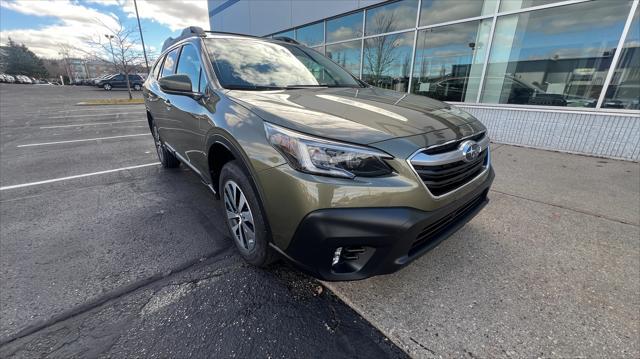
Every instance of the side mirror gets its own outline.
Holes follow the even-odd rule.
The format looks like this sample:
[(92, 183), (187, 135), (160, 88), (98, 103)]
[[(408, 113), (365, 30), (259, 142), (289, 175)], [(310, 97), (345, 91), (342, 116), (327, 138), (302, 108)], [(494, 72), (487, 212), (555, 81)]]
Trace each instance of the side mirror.
[(201, 98), (203, 94), (197, 93), (192, 91), (192, 84), (190, 78), (186, 75), (179, 74), (175, 75), (172, 75), (160, 78), (159, 83), (160, 88), (165, 92), (173, 94), (189, 96), (197, 100)]

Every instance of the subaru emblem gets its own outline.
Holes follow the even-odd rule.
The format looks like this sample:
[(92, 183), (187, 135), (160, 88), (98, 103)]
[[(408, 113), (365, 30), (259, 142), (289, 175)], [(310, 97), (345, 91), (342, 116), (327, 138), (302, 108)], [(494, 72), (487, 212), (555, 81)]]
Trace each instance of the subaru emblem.
[(481, 148), (479, 144), (471, 140), (462, 142), (459, 148), (460, 148), (462, 152), (463, 158), (465, 162), (471, 162), (477, 159), (481, 152)]

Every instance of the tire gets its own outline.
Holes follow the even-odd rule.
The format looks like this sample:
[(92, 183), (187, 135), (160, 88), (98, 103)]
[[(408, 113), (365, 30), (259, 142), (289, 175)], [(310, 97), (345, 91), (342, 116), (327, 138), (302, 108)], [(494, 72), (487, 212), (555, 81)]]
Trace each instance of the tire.
[(260, 267), (266, 267), (277, 259), (276, 255), (269, 245), (271, 238), (259, 199), (252, 185), (248, 176), (235, 159), (225, 164), (221, 171), (219, 187), (221, 192), (221, 207), (229, 233), (242, 257), (250, 264)]
[(111, 85), (107, 83), (108, 84), (104, 84), (103, 86), (104, 90), (109, 91), (112, 89), (112, 85)]
[(142, 88), (140, 84), (134, 84), (133, 88), (134, 88), (135, 91), (141, 91)]
[(152, 133), (158, 157), (161, 164), (164, 168), (175, 168), (179, 167), (180, 163), (173, 153), (168, 150), (162, 141), (160, 137), (158, 129), (155, 123), (156, 122), (152, 122)]

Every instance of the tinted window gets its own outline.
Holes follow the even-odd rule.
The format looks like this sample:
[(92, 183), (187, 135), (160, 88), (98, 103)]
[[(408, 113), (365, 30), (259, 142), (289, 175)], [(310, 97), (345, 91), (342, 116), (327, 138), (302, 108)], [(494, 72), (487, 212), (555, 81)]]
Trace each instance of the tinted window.
[(178, 63), (176, 74), (183, 74), (189, 76), (192, 84), (192, 92), (198, 92), (198, 85), (200, 69), (200, 61), (198, 53), (195, 47), (191, 45), (185, 45), (182, 50)]
[(274, 39), (276, 37), (288, 37), (294, 40), (295, 36), (294, 30), (289, 30), (287, 31), (281, 32), (273, 35)]
[(323, 43), (324, 39), (324, 26), (322, 22), (318, 23), (299, 28), (296, 31), (296, 40), (299, 42), (311, 47), (311, 46), (315, 46)]
[(626, 38), (621, 55), (610, 85), (606, 94), (606, 98), (601, 107), (640, 110), (640, 7), (636, 12), (632, 23)]
[(364, 51), (362, 75), (362, 79), (374, 86), (401, 91), (406, 91), (410, 72), (414, 32), (383, 36), (366, 39), (364, 45)]
[(366, 14), (365, 35), (381, 34), (415, 27), (416, 23), (416, 19), (418, 0), (403, 0), (368, 10)]
[(326, 55), (336, 63), (356, 76), (359, 76), (360, 72), (361, 46), (363, 40), (356, 40), (347, 42), (326, 46)]
[(205, 93), (208, 82), (205, 74), (202, 68), (200, 69), (198, 85), (199, 91), (201, 93)]
[(163, 59), (160, 59), (156, 64), (153, 71), (153, 77), (157, 79), (160, 72), (161, 66), (162, 68)]
[(325, 53), (324, 46), (320, 45), (322, 46), (312, 47), (312, 48), (322, 54), (324, 54)]
[(492, 20), (481, 20), (433, 28), (419, 31), (417, 42), (411, 92), (424, 95), (444, 101), (469, 102), (476, 102), (484, 62), (491, 24)]
[(123, 81), (125, 80), (124, 75), (117, 75), (113, 77), (110, 79), (113, 81)]
[(420, 14), (420, 26), (430, 25), (488, 14), (493, 14), (495, 11), (497, 0), (456, 0), (452, 7), (452, 0), (422, 0)]
[(356, 13), (344, 16), (327, 21), (326, 26), (326, 42), (334, 42), (358, 37), (362, 36), (363, 16), (363, 12)]
[(611, 60), (620, 37), (631, 5), (631, 1), (594, 1), (499, 17), (496, 24), (495, 34), (486, 76), (493, 81), (485, 81), (482, 97), (482, 101), (488, 103), (507, 103), (583, 107), (595, 107), (610, 66)]
[(514, 10), (531, 7), (535, 6), (544, 5), (556, 2), (562, 1), (564, 0), (501, 0), (500, 11), (507, 11)]
[(174, 74), (174, 71), (177, 60), (178, 52), (179, 48), (176, 48), (167, 54), (164, 62), (161, 74), (161, 77), (169, 76)]
[(333, 86), (356, 87), (360, 86), (354, 78), (341, 68), (317, 52), (305, 47), (292, 44), (233, 38), (217, 38), (213, 39), (205, 39), (217, 78), (224, 88), (239, 88), (257, 90), (294, 86)]

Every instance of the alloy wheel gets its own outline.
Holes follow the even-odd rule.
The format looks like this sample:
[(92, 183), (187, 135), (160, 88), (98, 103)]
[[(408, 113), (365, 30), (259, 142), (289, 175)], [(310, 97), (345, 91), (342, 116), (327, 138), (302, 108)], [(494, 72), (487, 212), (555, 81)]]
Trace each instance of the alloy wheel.
[(251, 251), (255, 246), (255, 228), (253, 215), (248, 202), (243, 192), (236, 182), (229, 180), (224, 184), (224, 201), (228, 223), (235, 240), (240, 247), (247, 251)]

